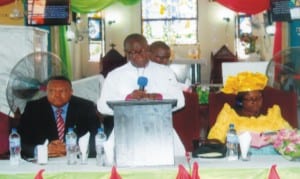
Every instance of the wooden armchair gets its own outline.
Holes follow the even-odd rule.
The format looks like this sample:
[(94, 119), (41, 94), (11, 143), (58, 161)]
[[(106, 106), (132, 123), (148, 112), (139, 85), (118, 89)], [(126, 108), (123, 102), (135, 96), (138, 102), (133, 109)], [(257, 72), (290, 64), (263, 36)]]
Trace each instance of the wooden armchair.
[[(292, 92), (289, 92), (277, 89), (270, 87), (266, 87), (263, 92), (263, 113), (266, 113), (267, 109), (271, 107), (275, 104), (279, 105), (280, 106), (282, 115), (290, 124), (292, 126), (295, 128), (298, 128), (297, 107), (297, 97), (296, 93)], [(209, 128), (211, 128), (214, 124), (216, 120), (218, 114), (222, 108), (225, 102), (229, 103), (232, 106), (236, 105), (235, 104), (235, 95), (229, 94), (225, 94), (221, 92), (217, 93), (212, 92), (209, 96)]]
[(101, 58), (100, 66), (102, 70), (100, 70), (100, 75), (101, 73), (104, 77), (105, 78), (109, 72), (118, 67), (126, 63), (127, 61), (126, 57), (123, 57), (118, 51), (113, 48), (112, 49), (108, 51), (102, 59)]

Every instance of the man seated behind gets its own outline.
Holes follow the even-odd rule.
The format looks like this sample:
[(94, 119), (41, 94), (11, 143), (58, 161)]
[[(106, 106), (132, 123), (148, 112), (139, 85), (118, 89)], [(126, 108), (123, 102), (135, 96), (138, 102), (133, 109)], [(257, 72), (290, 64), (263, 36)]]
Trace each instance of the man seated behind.
[[(164, 42), (162, 41), (156, 41), (149, 45), (150, 56), (150, 60), (157, 63), (164, 65), (170, 65), (170, 61), (171, 51), (170, 47)], [(184, 83), (178, 83), (180, 87), (181, 87), (183, 91), (192, 91), (191, 87), (191, 83), (189, 79), (187, 77)]]
[(166, 43), (162, 41), (156, 41), (152, 43), (149, 48), (150, 52), (150, 59), (154, 62), (161, 64), (168, 65), (170, 62), (171, 51), (169, 46)]
[[(37, 145), (42, 144), (47, 140), (49, 141), (48, 150), (48, 157), (54, 156), (52, 157), (64, 156), (66, 153), (65, 142), (65, 136), (68, 128), (72, 127), (76, 133), (78, 138), (84, 135), (88, 132), (90, 132), (90, 137), (89, 146), (90, 156), (95, 156), (94, 137), (97, 132), (97, 129), (100, 125), (96, 115), (96, 107), (94, 103), (90, 101), (72, 95), (73, 92), (71, 83), (69, 79), (63, 76), (54, 76), (49, 79), (47, 83), (47, 96), (27, 103), (24, 111), (21, 117), (20, 124), (17, 131), (21, 134), (22, 155), (26, 157), (34, 157), (34, 150)], [(63, 130), (60, 135), (57, 125), (58, 117), (56, 113), (57, 108), (62, 110), (61, 115), (63, 119)]]

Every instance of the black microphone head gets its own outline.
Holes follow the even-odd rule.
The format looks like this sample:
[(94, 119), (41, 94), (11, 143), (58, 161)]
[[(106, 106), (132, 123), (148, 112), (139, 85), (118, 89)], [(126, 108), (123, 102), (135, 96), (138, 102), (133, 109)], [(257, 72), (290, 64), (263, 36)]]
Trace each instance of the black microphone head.
[(144, 88), (147, 84), (148, 83), (148, 79), (146, 77), (142, 76), (141, 75), (138, 79), (137, 83), (139, 87), (140, 90), (144, 90)]

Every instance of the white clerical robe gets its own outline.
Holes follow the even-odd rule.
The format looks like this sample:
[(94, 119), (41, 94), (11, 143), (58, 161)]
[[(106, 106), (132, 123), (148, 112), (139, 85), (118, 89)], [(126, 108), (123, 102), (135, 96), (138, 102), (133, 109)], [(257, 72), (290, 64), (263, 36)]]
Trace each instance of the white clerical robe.
[[(113, 115), (113, 110), (107, 105), (107, 101), (112, 101), (125, 100), (126, 96), (135, 90), (140, 88), (137, 82), (139, 77), (142, 76), (146, 77), (148, 80), (147, 86), (146, 84), (145, 89), (148, 93), (160, 93), (164, 99), (177, 99), (177, 105), (173, 109), (173, 111), (177, 110), (184, 107), (185, 103), (182, 88), (179, 84), (173, 71), (167, 66), (159, 64), (149, 61), (148, 65), (144, 68), (138, 68), (134, 66), (130, 62), (110, 72), (107, 76), (105, 80), (102, 88), (100, 97), (97, 103), (97, 108), (102, 114)], [(113, 130), (110, 136), (104, 146), (105, 146), (106, 156), (107, 154), (108, 165), (113, 163), (114, 132)], [(185, 151), (184, 147), (175, 130), (173, 130), (174, 138), (174, 152), (175, 156), (185, 156)]]

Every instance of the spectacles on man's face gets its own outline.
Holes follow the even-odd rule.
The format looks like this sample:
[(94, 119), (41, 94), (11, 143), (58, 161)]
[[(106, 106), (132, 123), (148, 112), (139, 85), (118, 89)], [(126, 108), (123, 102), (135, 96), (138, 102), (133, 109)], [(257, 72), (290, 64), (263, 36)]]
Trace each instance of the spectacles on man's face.
[(142, 49), (138, 50), (125, 50), (125, 52), (128, 56), (137, 55), (142, 55), (145, 51), (145, 49)]

